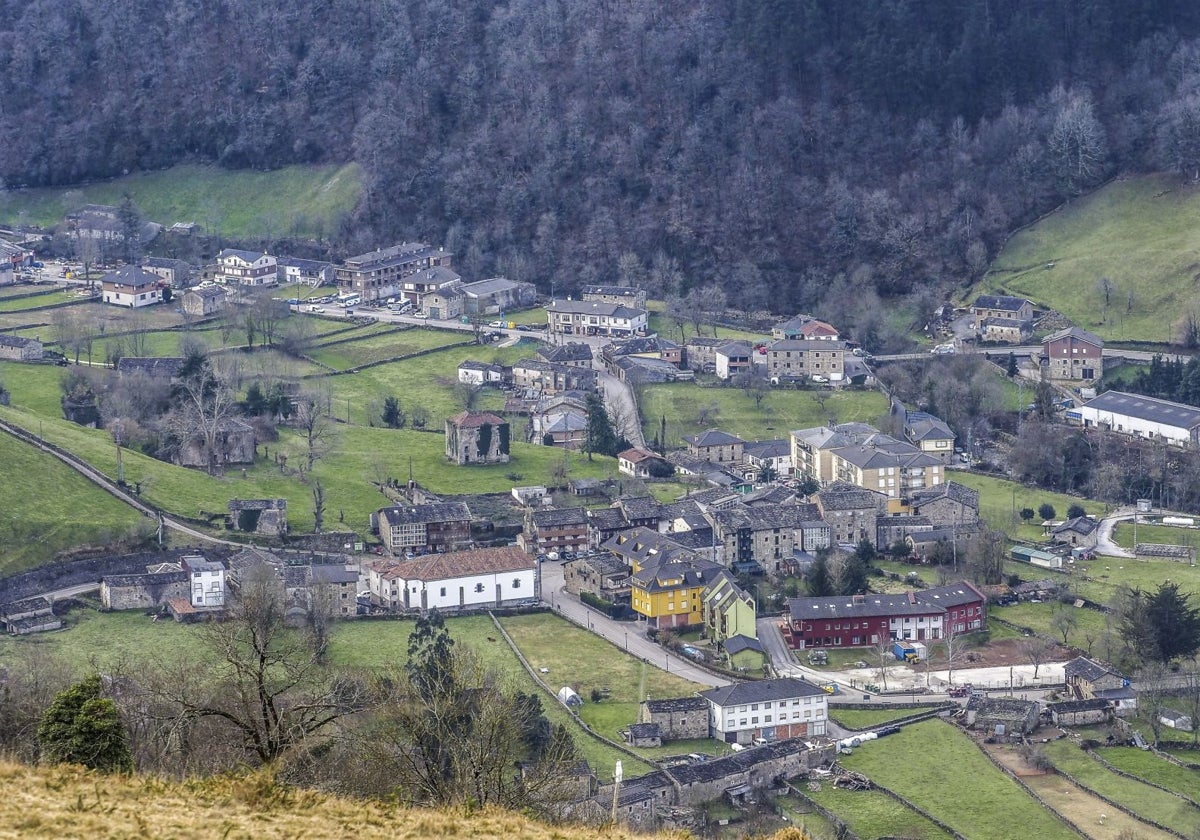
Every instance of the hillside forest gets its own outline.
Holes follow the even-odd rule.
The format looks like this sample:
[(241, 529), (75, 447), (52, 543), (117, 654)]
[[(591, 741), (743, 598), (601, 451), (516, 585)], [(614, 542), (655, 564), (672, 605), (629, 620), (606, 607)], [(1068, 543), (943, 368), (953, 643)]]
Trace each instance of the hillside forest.
[(499, 274), (534, 280), (546, 291), (568, 292), (588, 282), (638, 282), (659, 298), (715, 283), (734, 292), (745, 310), (814, 310), (882, 347), (900, 329), (880, 303), (916, 295), (900, 312), (928, 312), (948, 289), (980, 274), (1011, 230), (1121, 172), (1168, 169), (1192, 179), (1200, 173), (1200, 8), (1187, 0), (861, 0), (853, 3), (781, 0), (667, 0), (650, 4), (605, 0), (352, 0), (331, 4), (312, 0), (126, 0), (0, 0), (0, 179), (11, 188), (79, 183), (189, 161), (263, 170), (296, 163), (356, 160), (365, 171), (366, 190), (356, 215), (330, 236), (339, 253), (356, 252), (404, 237), (445, 243), (470, 278)]

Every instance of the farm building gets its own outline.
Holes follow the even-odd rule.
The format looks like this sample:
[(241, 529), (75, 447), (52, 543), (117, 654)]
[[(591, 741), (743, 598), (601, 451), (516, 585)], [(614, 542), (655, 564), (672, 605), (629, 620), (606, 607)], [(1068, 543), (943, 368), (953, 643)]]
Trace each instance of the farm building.
[(1200, 408), (1145, 396), (1109, 390), (1076, 409), (1067, 411), (1067, 418), (1077, 421), (1085, 427), (1102, 429), (1152, 440), (1161, 440), (1181, 446), (1200, 444)]
[(1051, 569), (1060, 569), (1063, 564), (1063, 557), (1036, 548), (1020, 545), (1014, 545), (1011, 550), (1011, 557), (1015, 560), (1026, 562), (1039, 567)]

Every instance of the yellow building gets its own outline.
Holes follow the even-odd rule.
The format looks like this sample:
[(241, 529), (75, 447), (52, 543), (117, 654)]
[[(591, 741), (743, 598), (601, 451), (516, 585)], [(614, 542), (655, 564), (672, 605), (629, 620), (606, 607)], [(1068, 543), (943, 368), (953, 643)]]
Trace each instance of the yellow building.
[(632, 609), (646, 618), (648, 627), (664, 629), (703, 624), (703, 591), (725, 570), (717, 564), (699, 559), (663, 559), (649, 560), (643, 567), (636, 569), (630, 579)]

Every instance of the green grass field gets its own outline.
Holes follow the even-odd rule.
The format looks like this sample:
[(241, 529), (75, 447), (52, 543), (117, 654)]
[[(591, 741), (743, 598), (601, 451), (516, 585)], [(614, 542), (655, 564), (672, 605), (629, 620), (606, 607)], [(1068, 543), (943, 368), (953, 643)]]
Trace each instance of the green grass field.
[[(1046, 603), (1036, 604), (1023, 602), (1009, 606), (994, 606), (989, 608), (989, 616), (997, 617), (1022, 627), (1032, 628), (1038, 634), (1061, 640), (1062, 636), (1051, 623), (1058, 603)], [(1090, 609), (1079, 609), (1069, 606), (1066, 607), (1073, 610), (1077, 625), (1069, 631), (1067, 639), (1068, 645), (1082, 649), (1087, 649), (1089, 636), (1094, 644), (1102, 635), (1105, 623), (1105, 616), (1098, 611)]]
[(168, 225), (178, 222), (197, 222), (210, 233), (235, 238), (297, 236), (322, 238), (332, 235), (341, 219), (354, 210), (362, 191), (362, 174), (357, 164), (340, 165), (287, 167), (273, 171), (225, 170), (210, 166), (182, 165), (156, 172), (138, 173), (117, 179), (78, 187), (11, 190), (0, 212), (0, 221), (13, 223), (23, 218), (24, 223), (48, 226), (58, 223), (64, 214), (85, 203), (117, 205), (128, 193), (146, 219)]
[[(45, 293), (30, 297), (0, 299), (0, 312), (10, 313), (23, 311), (38, 307), (49, 306), (54, 304), (70, 302), (80, 302), (80, 298), (69, 291), (55, 290), (50, 290)], [(52, 313), (40, 313), (47, 317), (52, 317)]]
[(92, 484), (56, 458), (6, 434), (0, 432), (0, 507), (5, 513), (0, 519), (0, 575), (9, 575), (53, 560), (56, 553), (80, 544), (103, 546), (130, 535), (138, 528), (153, 525), (133, 509)]
[[(669, 383), (645, 386), (642, 390), (640, 405), (644, 423), (644, 432), (648, 440), (658, 434), (662, 416), (667, 418), (667, 445), (681, 446), (683, 436), (697, 433), (711, 427), (717, 427), (748, 440), (786, 438), (791, 430), (822, 425), (834, 417), (839, 422), (861, 421), (874, 424), (887, 410), (886, 398), (874, 391), (818, 391), (774, 389), (763, 399), (761, 408), (756, 407), (753, 397), (734, 387), (703, 387), (688, 383)], [(700, 424), (700, 409), (715, 406), (718, 410), (709, 413), (706, 424)]]
[(1070, 774), (1083, 784), (1127, 808), (1136, 814), (1166, 826), (1185, 836), (1194, 836), (1200, 829), (1200, 811), (1175, 796), (1146, 784), (1117, 775), (1089, 756), (1070, 740), (1065, 739), (1045, 745), (1044, 750), (1056, 767)]
[(1068, 508), (1073, 504), (1079, 504), (1090, 514), (1102, 515), (1106, 509), (1102, 503), (1029, 487), (1005, 479), (973, 473), (955, 471), (947, 475), (948, 479), (980, 491), (980, 514), (991, 528), (1006, 531), (1010, 537), (1036, 541), (1045, 539), (1040, 519), (1036, 515), (1029, 525), (1018, 518), (1014, 521), (1014, 514), (1027, 507), (1036, 511), (1042, 503), (1049, 503), (1054, 506), (1058, 519), (1065, 519)]
[(805, 791), (813, 800), (837, 814), (857, 836), (865, 840), (873, 840), (877, 838), (908, 837), (938, 840), (952, 836), (920, 814), (877, 790), (861, 791), (852, 791), (836, 788), (831, 784), (822, 783), (820, 791)]
[[(965, 298), (968, 303), (976, 294), (998, 292), (1027, 296), (1039, 304), (1058, 309), (1077, 324), (1107, 339), (1167, 342), (1187, 312), (1200, 309), (1196, 281), (1200, 273), (1200, 187), (1182, 184), (1168, 175), (1121, 179), (1073, 202), (1011, 238), (981, 282)], [(1099, 278), (1108, 277), (1113, 284), (1107, 309)]]
[(830, 715), (837, 723), (848, 729), (859, 730), (871, 729), (919, 712), (919, 709), (905, 708), (895, 708), (857, 709), (830, 706)]
[[(1143, 523), (1139, 522), (1137, 529), (1137, 542), (1200, 547), (1200, 529), (1185, 527)], [(1135, 544), (1133, 522), (1119, 522), (1113, 530), (1113, 540), (1121, 547), (1132, 550)]]
[(1151, 752), (1132, 747), (1113, 747), (1100, 750), (1099, 755), (1114, 766), (1143, 780), (1166, 788), (1195, 800), (1200, 800), (1200, 771), (1177, 766)]
[[(168, 663), (185, 654), (199, 665), (209, 660), (210, 652), (195, 643), (197, 627), (168, 621), (153, 622), (140, 611), (102, 613), (85, 609), (69, 613), (64, 631), (28, 637), (0, 637), (0, 662), (37, 650), (62, 662), (76, 673), (139, 663)], [(414, 625), (411, 621), (361, 621), (335, 623), (329, 651), (330, 660), (334, 665), (374, 670), (400, 666), (407, 661), (407, 642)], [(488, 617), (447, 618), (447, 626), (456, 642), (472, 648), (515, 689), (528, 692), (538, 690), (507, 644), (487, 641), (499, 635)], [(553, 723), (563, 723), (575, 732), (576, 743), (600, 778), (610, 779), (617, 759), (623, 759), (627, 774), (647, 773), (651, 768), (581, 732), (566, 709), (544, 694), (540, 696), (547, 715)], [(621, 658), (615, 650), (611, 659)]]
[(345, 370), (363, 365), (434, 348), (458, 344), (471, 340), (471, 336), (465, 333), (423, 328), (391, 328), (362, 337), (352, 342), (325, 347), (317, 346), (308, 351), (306, 355), (321, 364), (337, 370)]
[[(501, 623), (534, 668), (547, 668), (550, 672), (543, 678), (554, 687), (566, 685), (575, 689), (585, 701), (580, 713), (582, 718), (597, 731), (611, 739), (620, 741), (619, 729), (637, 721), (639, 703), (648, 697), (674, 697), (691, 696), (704, 687), (654, 667), (635, 657), (620, 654), (609, 642), (554, 615), (542, 614), (507, 618)], [(598, 703), (591, 702), (592, 689), (608, 690), (610, 696)], [(668, 751), (680, 753), (678, 745), (671, 744)]]
[(882, 740), (868, 743), (841, 760), (846, 767), (864, 773), (875, 782), (906, 797), (972, 840), (1023, 840), (1030, 837), (1047, 838), (1069, 838), (1075, 836), (1014, 782), (991, 764), (963, 734), (944, 722), (933, 720), (904, 727), (901, 732)]

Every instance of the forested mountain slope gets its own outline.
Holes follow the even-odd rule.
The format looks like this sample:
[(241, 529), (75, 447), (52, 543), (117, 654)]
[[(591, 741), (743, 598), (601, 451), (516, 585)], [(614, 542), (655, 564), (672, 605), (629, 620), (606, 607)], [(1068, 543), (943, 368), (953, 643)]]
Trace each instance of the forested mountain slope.
[(509, 0), (349, 0), (330, 3), (313, 0), (0, 0), (0, 177), (11, 186), (71, 183), (190, 160), (213, 160), (229, 167), (269, 168), (299, 162), (358, 160), (368, 186), (358, 219), (341, 233), (347, 250), (372, 247), (397, 236), (430, 238), (452, 247), (469, 276), (502, 271), (563, 290), (596, 280), (642, 280), (657, 296), (716, 281), (734, 290), (742, 308), (814, 308), (861, 330), (881, 327), (872, 295), (897, 296), (977, 276), (1010, 229), (1119, 170), (1169, 168), (1193, 175), (1200, 165), (1200, 47), (1190, 41), (1200, 30), (1200, 6), (1188, 0), (861, 0), (851, 3), (810, 0)]

